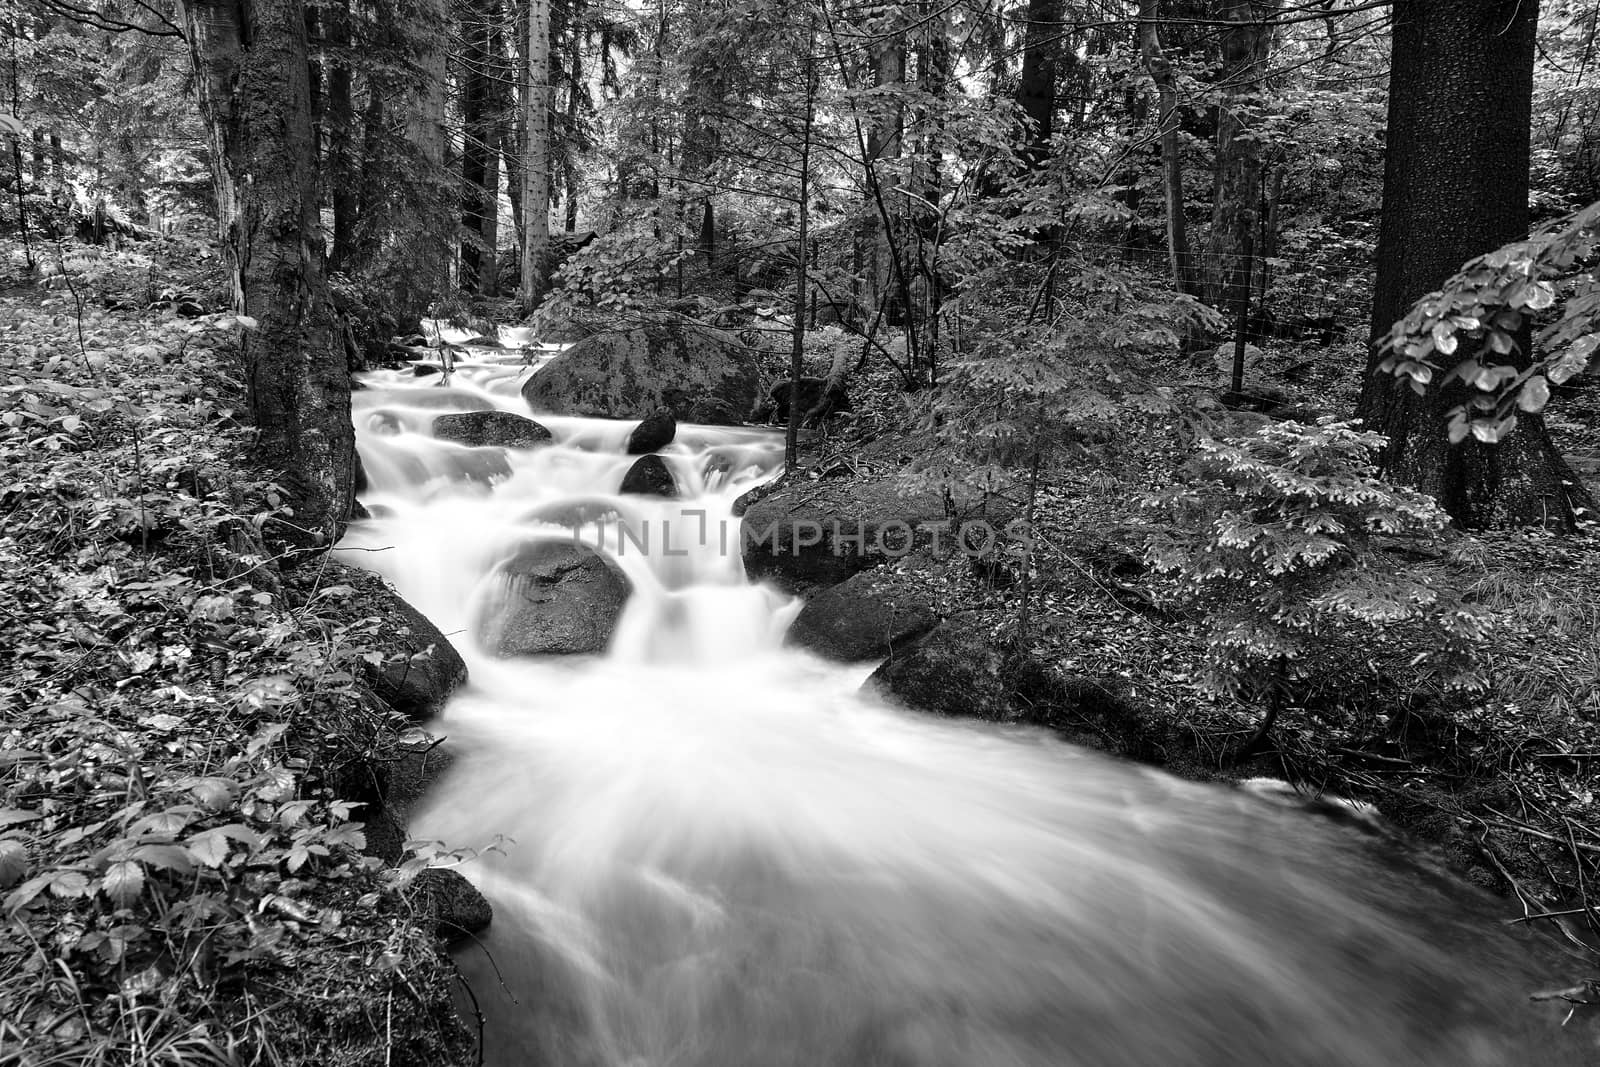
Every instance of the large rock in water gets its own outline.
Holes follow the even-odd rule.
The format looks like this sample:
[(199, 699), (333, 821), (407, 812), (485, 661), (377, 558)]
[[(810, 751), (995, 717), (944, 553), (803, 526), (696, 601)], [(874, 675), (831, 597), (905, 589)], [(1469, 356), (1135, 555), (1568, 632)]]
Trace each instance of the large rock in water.
[(673, 441), (677, 426), (677, 421), (670, 410), (663, 409), (651, 413), (631, 432), (627, 444), (626, 450), (628, 455), (643, 455), (659, 451)]
[(821, 592), (808, 600), (786, 634), (785, 642), (823, 657), (844, 662), (857, 662), (884, 657), (934, 627), (940, 620), (929, 606), (908, 589), (899, 588), (886, 572), (870, 571), (856, 575), (838, 585)]
[(601, 554), (586, 546), (563, 540), (529, 544), (498, 570), (499, 587), (486, 604), (477, 626), (482, 647), (499, 656), (595, 653), (605, 649), (630, 592), (628, 582)]
[(363, 662), (366, 681), (375, 695), (397, 711), (418, 722), (438, 713), (452, 693), (467, 680), (467, 670), (464, 661), (438, 628), (375, 574), (329, 559), (324, 575), (325, 584), (349, 585), (355, 592), (350, 601), (375, 620), (374, 632), (380, 636), (378, 649), (385, 657), (380, 665)]
[(549, 429), (529, 418), (509, 412), (497, 411), (485, 411), (440, 415), (432, 421), (432, 435), (439, 439), (476, 447), (530, 448), (547, 443), (554, 438)]
[(1033, 655), (1009, 649), (992, 634), (997, 620), (980, 616), (950, 618), (910, 645), (897, 647), (886, 662), (871, 675), (863, 687), (919, 710), (945, 716), (1040, 726), (1054, 730), (1069, 741), (1126, 755), (1136, 755), (1146, 716), (1111, 683), (1089, 678), (1060, 676)]
[(761, 375), (755, 355), (732, 335), (694, 322), (676, 321), (646, 324), (629, 330), (597, 334), (578, 342), (537, 371), (522, 388), (522, 395), (534, 411), (556, 414), (638, 419), (658, 409), (668, 409), (678, 420), (725, 425), (745, 421), (760, 399)]
[(672, 498), (678, 497), (678, 488), (669, 467), (659, 455), (652, 454), (641, 456), (627, 471), (619, 488), (619, 494), (650, 495)]
[(987, 498), (964, 487), (907, 487), (894, 478), (843, 478), (819, 481), (792, 477), (751, 491), (735, 503), (735, 511), (743, 516), (743, 557), (747, 573), (753, 580), (769, 580), (788, 591), (803, 592), (837, 584), (862, 571), (925, 547), (940, 556), (957, 550), (956, 542), (965, 527), (968, 540), (981, 545), (990, 536), (1000, 545), (1018, 509), (994, 496)]

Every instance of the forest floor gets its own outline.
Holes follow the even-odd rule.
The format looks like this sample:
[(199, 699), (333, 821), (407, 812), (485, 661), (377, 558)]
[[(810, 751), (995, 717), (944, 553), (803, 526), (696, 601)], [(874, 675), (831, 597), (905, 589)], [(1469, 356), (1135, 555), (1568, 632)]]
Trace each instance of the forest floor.
[(472, 1039), (450, 999), (456, 978), (426, 901), (380, 861), (363, 855), (362, 813), (327, 786), (341, 768), (377, 759), (396, 744), (407, 723), (363, 695), (362, 665), (384, 654), (375, 622), (347, 588), (320, 581), (316, 567), (281, 567), (254, 533), (276, 506), (276, 489), (245, 467), (236, 333), (214, 304), (220, 273), (199, 242), (178, 239), (119, 252), (78, 246), (65, 251), (69, 278), (22, 279), (20, 249), (0, 245), (0, 609), (7, 640), (0, 650), (0, 1064), (362, 1064), (471, 1062)]

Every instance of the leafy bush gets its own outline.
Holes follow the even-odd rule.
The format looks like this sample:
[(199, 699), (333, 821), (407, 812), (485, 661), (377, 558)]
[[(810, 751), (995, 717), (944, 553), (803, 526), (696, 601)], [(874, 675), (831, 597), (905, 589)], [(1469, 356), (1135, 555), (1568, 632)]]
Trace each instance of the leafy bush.
[(1207, 626), (1207, 687), (1218, 695), (1263, 702), (1274, 708), (1297, 697), (1339, 638), (1384, 636), (1407, 643), (1411, 660), (1451, 687), (1479, 688), (1483, 682), (1471, 669), (1476, 647), (1485, 635), (1485, 619), (1424, 578), (1401, 574), (1394, 561), (1380, 551), (1386, 542), (1436, 543), (1447, 526), (1447, 516), (1429, 497), (1375, 480), (1373, 458), (1383, 436), (1356, 431), (1350, 423), (1325, 422), (1312, 428), (1291, 422), (1266, 427), (1250, 437), (1226, 441), (1202, 440), (1191, 483), (1145, 497), (1144, 506), (1166, 521), (1165, 529), (1147, 539), (1146, 560), (1157, 574), (1162, 598), (1203, 613)]
[[(1482, 442), (1496, 442), (1516, 427), (1517, 411), (1539, 413), (1549, 400), (1552, 385), (1559, 385), (1584, 372), (1600, 354), (1600, 205), (1599, 201), (1542, 228), (1529, 237), (1472, 260), (1439, 291), (1422, 298), (1390, 332), (1383, 345), (1390, 352), (1381, 369), (1409, 379), (1419, 395), (1432, 383), (1438, 388), (1456, 379), (1477, 388), (1471, 400), (1451, 411), (1450, 440), (1462, 441), (1469, 433)], [(1520, 349), (1538, 314), (1559, 305), (1561, 311), (1533, 335), (1533, 346), (1546, 354), (1537, 359)]]
[(693, 252), (676, 249), (652, 231), (647, 221), (639, 221), (601, 235), (584, 248), (570, 256), (554, 276), (553, 285), (539, 308), (539, 321), (546, 323), (566, 322), (587, 312), (624, 312), (637, 309), (653, 300), (658, 285), (679, 261)]

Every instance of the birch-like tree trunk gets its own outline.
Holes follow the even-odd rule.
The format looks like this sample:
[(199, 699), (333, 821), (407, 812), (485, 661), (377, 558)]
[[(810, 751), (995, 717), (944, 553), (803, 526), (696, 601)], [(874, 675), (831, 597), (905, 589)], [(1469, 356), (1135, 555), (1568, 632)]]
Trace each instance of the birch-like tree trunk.
[(538, 307), (546, 290), (550, 240), (549, 221), (550, 189), (550, 0), (529, 0), (528, 33), (524, 57), (526, 80), (523, 104), (527, 133), (521, 165), (521, 209), (523, 217), (519, 298), (524, 310), (530, 313)]

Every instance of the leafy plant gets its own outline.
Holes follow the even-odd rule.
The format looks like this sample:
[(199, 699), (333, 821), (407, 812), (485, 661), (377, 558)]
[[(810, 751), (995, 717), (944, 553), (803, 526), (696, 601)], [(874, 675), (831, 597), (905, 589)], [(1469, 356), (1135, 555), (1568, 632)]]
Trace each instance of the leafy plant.
[[(1469, 435), (1492, 444), (1515, 428), (1519, 411), (1536, 414), (1547, 405), (1552, 388), (1584, 372), (1600, 352), (1600, 201), (1537, 230), (1532, 236), (1472, 260), (1439, 291), (1419, 300), (1383, 341), (1388, 354), (1380, 368), (1409, 380), (1419, 394), (1457, 379), (1475, 388), (1478, 394), (1450, 411), (1449, 438), (1456, 443)], [(1537, 315), (1561, 304), (1559, 314), (1535, 330)], [(1531, 330), (1533, 352), (1523, 350)]]
[(1412, 662), (1452, 687), (1478, 688), (1484, 683), (1472, 669), (1475, 649), (1486, 634), (1486, 619), (1425, 578), (1406, 574), (1381, 550), (1394, 544), (1427, 545), (1440, 539), (1448, 518), (1429, 497), (1376, 479), (1373, 457), (1384, 438), (1346, 423), (1326, 421), (1315, 427), (1289, 422), (1266, 427), (1249, 437), (1227, 441), (1201, 440), (1192, 481), (1146, 497), (1142, 504), (1166, 524), (1147, 540), (1145, 558), (1157, 575), (1160, 598), (1200, 613), (1207, 629), (1207, 688), (1217, 695), (1267, 704), (1270, 714), (1299, 695), (1339, 638), (1383, 636), (1406, 643)]

